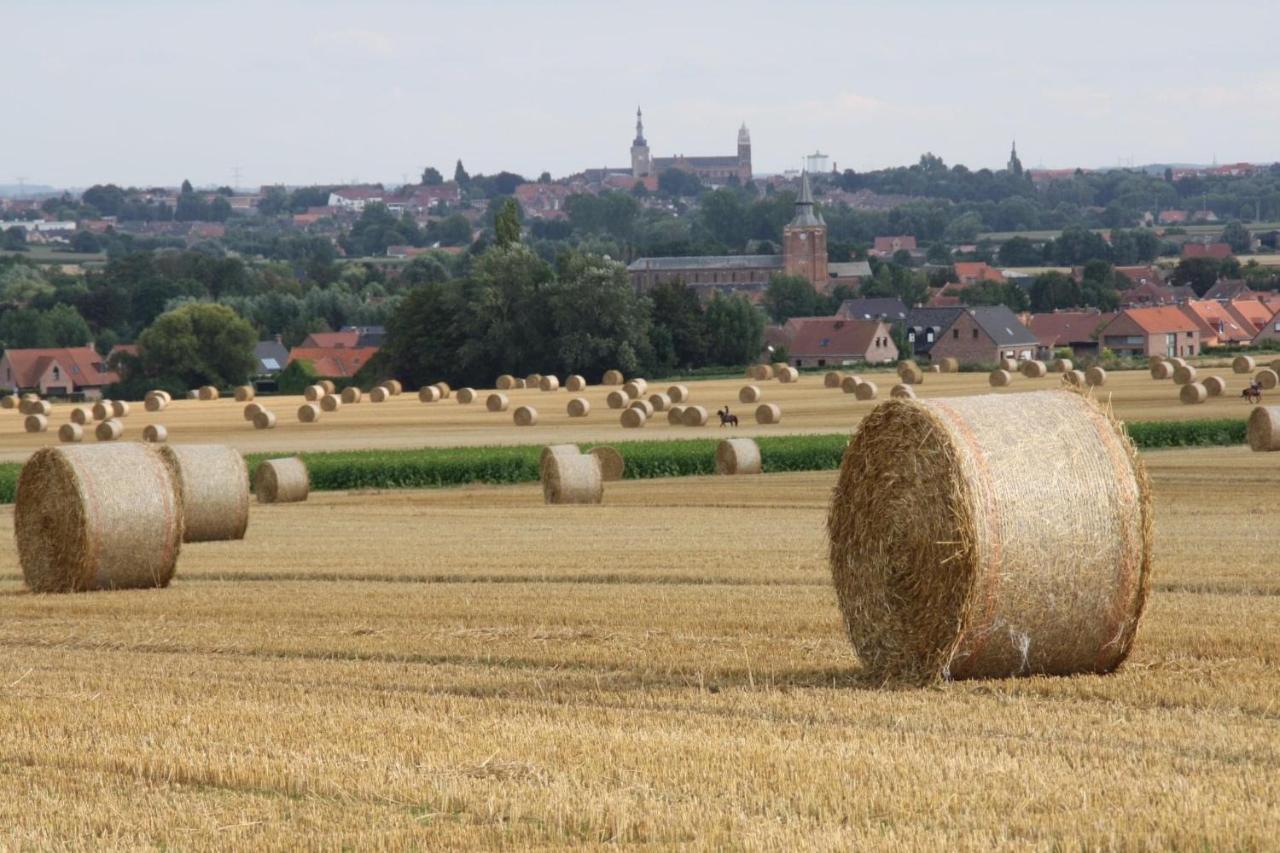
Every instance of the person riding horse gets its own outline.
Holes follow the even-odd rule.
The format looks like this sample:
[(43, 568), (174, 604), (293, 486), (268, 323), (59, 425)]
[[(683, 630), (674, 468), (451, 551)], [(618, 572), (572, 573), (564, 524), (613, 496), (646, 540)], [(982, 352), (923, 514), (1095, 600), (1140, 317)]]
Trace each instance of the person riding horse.
[(1262, 396), (1262, 387), (1260, 382), (1255, 379), (1242, 391), (1242, 397), (1248, 402), (1254, 404), (1261, 402)]
[(739, 423), (737, 416), (730, 413), (729, 407), (727, 403), (723, 410), (717, 410), (717, 415), (720, 417), (721, 427), (728, 426), (738, 427)]

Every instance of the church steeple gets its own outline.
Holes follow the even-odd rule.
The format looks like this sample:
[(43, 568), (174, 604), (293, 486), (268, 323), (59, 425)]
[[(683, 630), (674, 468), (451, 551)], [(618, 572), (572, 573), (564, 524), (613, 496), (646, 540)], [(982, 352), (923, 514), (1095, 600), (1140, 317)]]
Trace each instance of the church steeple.
[(644, 136), (641, 108), (638, 105), (636, 113), (636, 135), (633, 146), (643, 146), (647, 145)]
[(802, 173), (800, 194), (795, 203), (795, 214), (790, 224), (795, 227), (802, 227), (825, 226), (825, 222), (819, 213), (815, 213), (815, 206), (807, 171)]
[(1023, 167), (1016, 151), (1016, 139), (1012, 142), (1010, 157), (1007, 166), (1007, 170), (1016, 177), (1021, 177), (1023, 173)]
[(644, 137), (641, 108), (637, 105), (636, 118), (636, 136), (631, 147), (631, 156), (633, 177), (639, 179), (650, 176), (652, 168), (652, 164), (648, 145)]
[(795, 214), (792, 220), (783, 230), (783, 274), (807, 279), (824, 294), (829, 286), (829, 274), (827, 240), (827, 227), (820, 214), (815, 211), (815, 205), (807, 171), (802, 173), (800, 193), (795, 203)]

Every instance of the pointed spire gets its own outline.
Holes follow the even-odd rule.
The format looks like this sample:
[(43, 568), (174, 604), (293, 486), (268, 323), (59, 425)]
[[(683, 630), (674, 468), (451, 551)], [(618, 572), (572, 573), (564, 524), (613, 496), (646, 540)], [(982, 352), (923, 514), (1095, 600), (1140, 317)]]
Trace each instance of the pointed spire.
[(814, 207), (815, 205), (809, 180), (807, 170), (802, 173), (800, 193), (795, 204), (795, 214), (790, 224), (794, 226), (814, 226), (825, 225), (824, 221), (820, 215), (815, 213)]
[(647, 144), (644, 137), (642, 118), (642, 114), (640, 106), (638, 104), (636, 114), (636, 136), (632, 146), (644, 146)]

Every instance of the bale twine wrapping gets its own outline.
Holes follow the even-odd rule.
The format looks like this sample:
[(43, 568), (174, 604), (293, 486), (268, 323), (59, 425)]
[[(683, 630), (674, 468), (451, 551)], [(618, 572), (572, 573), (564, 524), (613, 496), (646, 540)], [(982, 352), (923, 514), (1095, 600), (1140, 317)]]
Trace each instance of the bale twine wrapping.
[(858, 401), (865, 401), (876, 400), (878, 393), (878, 387), (875, 382), (868, 380), (864, 380), (858, 384), (855, 390), (855, 396)]
[(602, 480), (606, 482), (617, 481), (623, 479), (625, 472), (625, 460), (622, 454), (615, 448), (608, 446), (600, 446), (590, 449), (589, 455), (595, 457), (599, 463)]
[(317, 383), (304, 388), (304, 399), (310, 402), (317, 402), (324, 397), (326, 393), (323, 387)]
[(255, 399), (256, 391), (252, 385), (241, 385), (234, 388), (234, 397), (237, 402), (246, 403)]
[(1042, 378), (1046, 376), (1048, 372), (1047, 367), (1043, 361), (1035, 360), (1030, 360), (1023, 363), (1020, 369), (1022, 375), (1027, 378)]
[(558, 377), (551, 375), (544, 375), (538, 385), (539, 390), (543, 392), (553, 392), (560, 390), (560, 383)]
[(633, 399), (641, 397), (647, 392), (647, 382), (643, 379), (633, 379), (624, 384), (622, 390), (629, 397)]
[(298, 420), (303, 423), (313, 423), (319, 420), (321, 412), (319, 405), (315, 403), (303, 403), (297, 411)]
[(69, 414), (69, 419), (72, 424), (81, 425), (85, 425), (91, 422), (92, 418), (92, 412), (89, 407), (79, 406), (72, 409)]
[(80, 443), (83, 439), (83, 428), (80, 424), (74, 423), (63, 424), (59, 429), (58, 436), (60, 441), (64, 443)]
[(1066, 371), (1062, 374), (1061, 381), (1066, 385), (1077, 388), (1084, 387), (1086, 382), (1086, 378), (1084, 372), (1075, 369)]
[(254, 489), (259, 503), (277, 503), (305, 501), (308, 497), (310, 485), (308, 469), (303, 461), (297, 457), (265, 460), (258, 465), (254, 477)]
[(1011, 384), (1012, 379), (1012, 375), (1008, 370), (1002, 369), (995, 369), (989, 375), (989, 383), (991, 387), (1005, 387)]
[(477, 394), (473, 388), (465, 387), (458, 390), (454, 396), (458, 404), (470, 405), (475, 401)]
[(363, 394), (360, 388), (352, 386), (343, 389), (340, 396), (341, 401), (345, 404), (359, 404), (362, 400)]
[(672, 403), (672, 399), (669, 394), (663, 393), (656, 393), (651, 395), (648, 399), (649, 404), (654, 412), (663, 412), (670, 408)]
[(525, 387), (530, 388), (539, 388), (544, 375), (537, 373), (532, 373), (525, 377)]
[(566, 408), (568, 416), (573, 417), (587, 417), (590, 411), (590, 403), (585, 397), (574, 397), (569, 400)]
[(315, 384), (319, 384), (324, 390), (326, 394), (335, 394), (337, 391), (336, 385), (331, 379), (321, 379)]
[(572, 457), (581, 455), (581, 452), (577, 445), (571, 444), (560, 444), (544, 446), (540, 454), (539, 463), (540, 478), (542, 476), (548, 463), (551, 458), (561, 456)]
[(440, 390), (435, 386), (423, 386), (419, 388), (418, 397), (421, 403), (432, 403), (440, 401), (442, 397)]
[(242, 413), (244, 420), (252, 422), (255, 416), (265, 408), (258, 402), (250, 402), (244, 406)]
[(156, 412), (163, 411), (168, 406), (168, 400), (164, 397), (157, 395), (153, 392), (148, 394), (144, 401), (144, 409), (148, 412)]
[(690, 397), (690, 393), (688, 387), (682, 384), (675, 384), (668, 388), (666, 393), (669, 398), (671, 403), (687, 403)]
[(389, 391), (384, 386), (376, 386), (369, 392), (369, 398), (371, 403), (380, 403), (386, 401), (391, 396)]
[(865, 418), (845, 453), (828, 520), (832, 573), (847, 632), (870, 677), (880, 680), (927, 681), (937, 679), (1110, 672), (1122, 663), (1131, 649), (1150, 585), (1151, 497), (1144, 467), (1122, 429), (1082, 393), (1067, 391), (1039, 391), (1020, 395), (886, 402)]
[(504, 412), (508, 410), (509, 406), (509, 400), (506, 394), (498, 393), (492, 393), (486, 397), (486, 409), (490, 412)]
[(572, 392), (579, 392), (583, 391), (587, 388), (587, 384), (586, 380), (583, 376), (574, 374), (568, 377), (565, 383), (566, 390)]
[(1255, 380), (1263, 389), (1275, 389), (1280, 382), (1280, 375), (1273, 368), (1263, 368), (1256, 373)]
[(904, 383), (894, 384), (890, 391), (890, 398), (895, 399), (915, 399), (916, 395), (912, 386)]
[(95, 436), (98, 441), (103, 442), (115, 441), (121, 438), (124, 432), (123, 424), (119, 421), (112, 418), (109, 418), (98, 423), (95, 430)]
[(1238, 374), (1247, 374), (1252, 372), (1256, 367), (1255, 360), (1251, 357), (1246, 355), (1236, 356), (1232, 363), (1233, 371)]
[(1196, 381), (1197, 372), (1194, 366), (1184, 364), (1175, 368), (1173, 374), (1173, 382), (1178, 385), (1185, 385)]
[(857, 386), (863, 382), (862, 378), (855, 376), (845, 376), (841, 382), (841, 389), (844, 394), (852, 394), (856, 392)]
[(617, 370), (606, 370), (603, 375), (601, 384), (611, 386), (623, 385), (625, 381), (623, 373)]
[(19, 404), (19, 400), (14, 395), (10, 394), (0, 398), (0, 408), (8, 410), (16, 409)]
[(798, 382), (800, 378), (799, 372), (796, 368), (788, 366), (783, 366), (777, 370), (776, 378), (779, 382), (785, 384), (790, 384)]
[(1215, 375), (1205, 378), (1202, 382), (1207, 392), (1210, 397), (1218, 397), (1223, 395), (1227, 388), (1227, 384), (1223, 378)]
[(1052, 372), (1061, 373), (1066, 373), (1074, 369), (1073, 363), (1070, 359), (1058, 358), (1053, 360), (1051, 367)]
[(747, 404), (756, 403), (760, 401), (762, 397), (762, 393), (759, 387), (754, 385), (746, 385), (739, 390), (738, 397), (739, 403)]
[(1179, 398), (1182, 403), (1187, 404), (1200, 404), (1205, 402), (1209, 396), (1206, 388), (1203, 384), (1196, 382), (1191, 382), (1181, 386), (1179, 393)]
[(259, 430), (275, 428), (277, 419), (275, 414), (268, 410), (263, 410), (256, 414), (253, 419), (253, 424), (254, 428)]
[(708, 421), (708, 414), (704, 406), (688, 406), (681, 412), (681, 422), (683, 426), (690, 427), (701, 427), (706, 425)]
[(774, 371), (769, 365), (759, 364), (748, 366), (746, 377), (755, 381), (762, 381), (774, 378)]
[(621, 409), (626, 407), (630, 399), (628, 395), (623, 391), (617, 390), (609, 392), (606, 398), (606, 403), (610, 409)]
[(1098, 366), (1092, 366), (1085, 373), (1085, 381), (1088, 386), (1093, 387), (1104, 386), (1108, 377), (1105, 369)]
[(167, 429), (163, 425), (155, 424), (149, 424), (144, 429), (142, 435), (143, 441), (149, 443), (165, 443), (167, 440)]
[(330, 393), (321, 398), (320, 403), (320, 407), (323, 412), (333, 412), (338, 411), (341, 407), (342, 403), (341, 399), (338, 395)]
[(538, 414), (535, 408), (528, 406), (520, 406), (514, 411), (513, 418), (514, 424), (519, 427), (535, 426), (538, 419)]
[(755, 419), (758, 424), (769, 425), (780, 423), (782, 416), (782, 410), (778, 404), (770, 404), (766, 403), (759, 406), (755, 409)]
[(111, 402), (112, 417), (119, 418), (127, 417), (130, 412), (130, 407), (128, 403), (124, 401), (115, 400)]
[(1253, 409), (1247, 423), (1247, 432), (1248, 442), (1252, 450), (1256, 452), (1271, 452), (1280, 450), (1280, 407), (1268, 407), (1258, 406)]
[(179, 488), (184, 522), (183, 542), (243, 540), (249, 519), (249, 482), (247, 468), (242, 455), (233, 448), (222, 445), (180, 445), (161, 446), (160, 453), (173, 472)]
[(958, 359), (954, 357), (945, 357), (940, 359), (937, 365), (942, 373), (954, 373), (959, 372), (960, 364)]
[(629, 409), (638, 409), (648, 418), (652, 416), (656, 408), (647, 400), (641, 399), (631, 400), (627, 407)]
[(829, 371), (824, 376), (823, 383), (825, 388), (839, 388), (844, 377), (843, 374), (837, 371)]
[(545, 504), (601, 504), (603, 493), (603, 478), (599, 458), (590, 454), (579, 454), (575, 456), (554, 456), (543, 469), (541, 477)]
[(622, 412), (620, 419), (621, 426), (625, 428), (642, 428), (647, 421), (649, 416), (641, 409), (629, 407)]
[[(91, 413), (94, 420), (99, 421), (104, 420), (112, 416), (112, 410), (111, 401), (103, 399), (96, 402), (92, 407)], [(27, 413), (31, 413), (28, 405)]]
[(742, 475), (762, 473), (762, 465), (759, 447), (754, 440), (747, 438), (734, 438), (720, 441), (716, 448), (715, 459), (716, 473), (720, 475)]
[(513, 376), (509, 374), (503, 374), (498, 377), (495, 383), (495, 388), (498, 390), (512, 390), (515, 386), (515, 380)]
[(999, 362), (999, 369), (1003, 370), (1012, 374), (1018, 372), (1018, 364), (1016, 359), (1012, 358), (1002, 358)]
[(173, 575), (183, 536), (183, 517), (179, 487), (172, 473), (155, 449), (136, 442), (116, 445), (51, 447), (36, 452), (25, 464), (19, 478), (14, 513), (15, 536), (25, 582), (35, 592), (69, 592), (95, 589), (165, 587)]
[(46, 431), (48, 426), (48, 416), (40, 414), (30, 414), (25, 417), (24, 422), (24, 430), (28, 433), (41, 433)]
[(1160, 380), (1166, 380), (1171, 379), (1175, 368), (1169, 361), (1162, 360), (1153, 364), (1150, 368), (1150, 374), (1153, 379)]
[(683, 426), (683, 414), (687, 406), (681, 405), (674, 405), (667, 411), (668, 424), (675, 426)]

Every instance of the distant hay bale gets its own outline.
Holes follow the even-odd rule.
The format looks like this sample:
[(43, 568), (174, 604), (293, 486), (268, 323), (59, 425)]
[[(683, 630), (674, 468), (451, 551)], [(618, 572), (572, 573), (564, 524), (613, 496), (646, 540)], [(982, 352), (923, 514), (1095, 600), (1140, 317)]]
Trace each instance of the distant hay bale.
[(1051, 367), (1052, 372), (1059, 373), (1066, 373), (1074, 369), (1073, 363), (1070, 359), (1062, 358), (1058, 358), (1053, 360)]
[(1026, 394), (883, 403), (864, 419), (845, 453), (828, 520), (831, 570), (846, 630), (868, 676), (875, 682), (1111, 672), (1130, 652), (1149, 589), (1152, 547), (1150, 490), (1142, 462), (1121, 428), (1082, 393), (1066, 391), (1037, 391)]
[(1222, 377), (1214, 375), (1204, 379), (1201, 384), (1203, 384), (1207, 392), (1209, 397), (1218, 397), (1223, 395), (1227, 387), (1227, 383)]
[(264, 410), (264, 408), (259, 402), (250, 402), (244, 406), (242, 413), (244, 420), (251, 422), (258, 413)]
[(762, 473), (761, 453), (758, 446), (754, 440), (747, 438), (734, 438), (720, 441), (717, 446), (715, 457), (716, 473), (720, 475), (745, 475)]
[(130, 406), (126, 401), (114, 400), (111, 403), (112, 417), (119, 418), (127, 417), (130, 412)]
[(587, 381), (583, 376), (574, 374), (569, 376), (565, 383), (566, 390), (570, 392), (580, 392), (586, 390), (587, 386)]
[(687, 385), (679, 384), (675, 384), (668, 388), (666, 393), (669, 398), (671, 403), (679, 403), (683, 404), (688, 402), (690, 398), (690, 393)]
[(1175, 368), (1187, 366), (1187, 361), (1181, 357), (1171, 357), (1166, 360)]
[(939, 374), (944, 372), (939, 364), (931, 364), (926, 372), (929, 373)]
[(28, 433), (41, 433), (46, 431), (48, 426), (48, 416), (40, 414), (32, 414), (26, 416), (24, 420), (24, 430)]
[(526, 379), (522, 378), (518, 378), (514, 380), (514, 389), (525, 389), (527, 385)]
[(403, 390), (403, 385), (399, 380), (393, 379), (389, 379), (379, 384), (381, 384), (388, 391), (390, 395), (395, 396), (402, 394)]
[(341, 401), (345, 404), (351, 405), (360, 403), (363, 397), (363, 393), (360, 388), (354, 386), (350, 386), (343, 389), (340, 396)]
[(643, 379), (633, 379), (624, 384), (622, 391), (633, 399), (641, 397), (647, 393), (647, 382)]
[(144, 409), (148, 412), (156, 412), (163, 411), (167, 406), (169, 401), (164, 397), (151, 392), (144, 398)]
[(545, 469), (550, 459), (554, 457), (575, 457), (581, 455), (581, 451), (577, 445), (573, 444), (558, 444), (544, 446), (541, 451), (539, 459), (539, 466), (540, 476)]
[(149, 443), (165, 443), (167, 440), (167, 430), (165, 426), (157, 424), (148, 424), (144, 429), (142, 433), (142, 441)]
[(545, 503), (554, 505), (565, 504), (601, 504), (603, 493), (603, 477), (599, 458), (590, 454), (580, 454), (575, 456), (554, 456), (542, 470), (541, 477)]
[(305, 501), (309, 494), (310, 485), (308, 469), (302, 459), (294, 457), (265, 460), (258, 465), (254, 477), (254, 489), (259, 503), (280, 503)]
[(304, 399), (310, 402), (317, 402), (327, 394), (322, 385), (314, 384), (304, 388)]
[(422, 386), (419, 390), (418, 395), (419, 401), (425, 403), (432, 403), (440, 401), (442, 398), (440, 390), (435, 386)]
[(865, 401), (876, 400), (878, 393), (878, 388), (875, 382), (868, 380), (864, 380), (858, 384), (854, 391), (857, 401)]
[(663, 412), (667, 410), (672, 403), (672, 399), (669, 394), (663, 393), (656, 393), (649, 396), (648, 400), (653, 412)]
[(570, 417), (587, 417), (590, 411), (590, 403), (585, 397), (575, 397), (570, 399), (566, 407), (567, 413)]
[(319, 405), (315, 403), (303, 403), (297, 411), (297, 417), (300, 422), (305, 423), (313, 423), (319, 420), (321, 412)]
[(456, 403), (467, 405), (471, 404), (475, 401), (477, 394), (474, 388), (465, 387), (458, 390), (455, 395)]
[(1171, 379), (1175, 368), (1171, 363), (1165, 360), (1160, 360), (1151, 365), (1149, 371), (1152, 378), (1158, 380), (1166, 380)]
[(223, 445), (180, 445), (165, 445), (159, 449), (161, 456), (169, 466), (178, 483), (184, 520), (183, 542), (240, 540), (244, 538), (249, 519), (249, 479), (244, 459), (236, 449)]
[(668, 424), (675, 426), (683, 426), (683, 414), (687, 406), (681, 405), (673, 405), (667, 412)]
[(1264, 389), (1270, 390), (1276, 388), (1280, 383), (1280, 375), (1273, 368), (1264, 368), (1259, 370), (1255, 376), (1255, 381)]
[(27, 402), (34, 402), (40, 400), (39, 394), (32, 392), (25, 392), (20, 395), (20, 401)]
[(498, 377), (495, 384), (495, 388), (498, 390), (512, 390), (515, 386), (515, 378), (509, 374), (503, 374)]
[(342, 403), (341, 399), (338, 395), (330, 393), (321, 398), (320, 403), (320, 407), (323, 412), (333, 412), (338, 411), (341, 407)]
[(1148, 369), (1154, 368), (1156, 365), (1166, 362), (1166, 356), (1156, 355), (1148, 357)]
[(1205, 402), (1208, 396), (1208, 392), (1203, 384), (1196, 382), (1191, 382), (1181, 386), (1179, 393), (1179, 398), (1182, 403), (1187, 404), (1200, 404)]
[(774, 370), (770, 365), (760, 364), (756, 364), (748, 367), (746, 375), (747, 378), (756, 381), (764, 381), (774, 378)]
[(912, 360), (903, 360), (898, 363), (896, 370), (899, 378), (904, 378), (905, 373), (913, 372), (919, 370), (918, 364)]
[(18, 408), (19, 402), (18, 398), (11, 394), (0, 397), (0, 408), (10, 410)]
[(53, 406), (48, 400), (38, 400), (30, 403), (28, 407), (28, 413), (47, 416), (51, 415), (53, 411)]
[(890, 391), (890, 398), (895, 399), (915, 399), (916, 395), (913, 386), (904, 383), (894, 384)]
[(913, 362), (899, 367), (898, 373), (901, 383), (911, 385), (923, 384), (926, 374)]
[(602, 480), (606, 482), (616, 481), (623, 479), (625, 472), (625, 460), (622, 454), (615, 448), (608, 446), (599, 446), (589, 450), (589, 455), (596, 458), (600, 467)]
[(943, 357), (938, 361), (937, 365), (942, 373), (955, 373), (959, 372), (960, 366), (959, 360), (954, 357)]
[(1097, 387), (1105, 385), (1107, 378), (1107, 373), (1104, 368), (1097, 366), (1092, 366), (1085, 373), (1085, 382), (1090, 387)]
[(621, 409), (626, 407), (629, 402), (630, 398), (624, 391), (619, 390), (609, 391), (606, 397), (606, 403), (610, 409)]
[(706, 425), (708, 421), (708, 414), (705, 408), (701, 406), (688, 406), (681, 412), (681, 422), (683, 426), (690, 427), (701, 427)]
[(255, 399), (256, 391), (252, 385), (241, 385), (234, 388), (234, 397), (237, 402), (246, 403)]
[(643, 427), (649, 417), (643, 409), (629, 407), (622, 412), (620, 419), (621, 426), (625, 428), (636, 428)]
[(1086, 378), (1083, 371), (1073, 369), (1063, 372), (1060, 380), (1066, 385), (1078, 388), (1084, 387), (1086, 382)]
[(789, 366), (787, 362), (783, 361), (775, 361), (770, 364), (770, 368), (772, 369), (772, 375), (776, 379), (781, 371)]
[(1012, 374), (1018, 373), (1019, 366), (1016, 359), (1007, 357), (999, 360), (998, 368)]
[(795, 367), (785, 366), (777, 370), (776, 378), (779, 382), (785, 384), (790, 384), (797, 383), (800, 378), (800, 373)]
[(184, 534), (180, 491), (172, 473), (155, 449), (136, 442), (105, 446), (65, 446), (40, 449), (24, 465), (18, 482), (14, 513), (14, 531), (25, 583), (34, 591), (43, 593), (166, 586), (172, 578)]
[(755, 410), (755, 419), (758, 424), (767, 425), (771, 425), (780, 423), (782, 416), (782, 410), (778, 404), (770, 404), (766, 403), (758, 406)]
[(1247, 432), (1248, 442), (1252, 450), (1256, 452), (1271, 452), (1280, 450), (1280, 407), (1266, 407), (1258, 406), (1253, 409), (1247, 423)]
[(371, 403), (382, 403), (389, 399), (391, 395), (388, 389), (382, 386), (375, 386), (369, 393), (369, 399)]
[(451, 398), (453, 392), (451, 386), (446, 381), (440, 381), (432, 384), (439, 392), (442, 400)]
[(1173, 373), (1173, 382), (1178, 385), (1185, 385), (1196, 381), (1197, 372), (1195, 366), (1185, 365), (1176, 367)]
[(989, 383), (991, 387), (1005, 387), (1011, 384), (1012, 380), (1012, 375), (1008, 370), (1002, 369), (995, 369), (989, 375)]
[(119, 440), (123, 435), (124, 431), (123, 423), (113, 418), (109, 418), (98, 423), (95, 432), (96, 439), (101, 442), (107, 442)]
[(560, 383), (558, 377), (551, 375), (544, 375), (538, 385), (539, 390), (543, 392), (554, 392), (560, 390)]
[(526, 427), (536, 425), (538, 418), (538, 414), (535, 408), (531, 406), (520, 406), (514, 411), (513, 418), (514, 424), (519, 427)]
[(59, 429), (58, 434), (59, 440), (64, 443), (80, 443), (83, 439), (83, 428), (80, 424), (74, 423), (68, 423), (62, 425)]
[(843, 377), (840, 388), (844, 394), (852, 394), (856, 392), (857, 386), (863, 382), (862, 378), (852, 375)]
[(1232, 363), (1233, 371), (1238, 374), (1247, 374), (1253, 372), (1256, 366), (1254, 358), (1246, 355), (1240, 355), (1235, 358)]
[(620, 371), (611, 369), (604, 372), (601, 383), (602, 385), (613, 386), (623, 385), (625, 382), (624, 374)]
[(220, 399), (220, 391), (216, 386), (208, 385), (201, 388), (198, 393), (201, 400), (214, 401)]
[(508, 410), (509, 406), (509, 400), (506, 394), (498, 393), (492, 393), (486, 397), (486, 409), (490, 412), (504, 412)]
[(739, 390), (738, 397), (739, 403), (747, 404), (756, 403), (760, 401), (762, 397), (762, 393), (759, 387), (755, 385), (746, 385)]
[(329, 379), (321, 379), (315, 384), (319, 384), (324, 390), (325, 394), (333, 394), (337, 393), (336, 383)]
[(277, 419), (275, 414), (268, 410), (262, 410), (255, 415), (253, 419), (253, 425), (255, 429), (262, 430), (275, 428)]
[[(103, 399), (94, 403), (91, 410), (93, 420), (98, 421), (104, 420), (111, 417), (113, 411), (110, 400)], [(28, 413), (30, 413), (28, 404)]]
[(186, 398), (194, 400), (200, 399), (200, 394), (199, 389), (190, 389), (186, 394)]
[(839, 388), (844, 377), (842, 373), (837, 371), (829, 371), (824, 376), (823, 383), (825, 388)]
[(92, 410), (88, 407), (78, 406), (70, 410), (69, 419), (73, 425), (86, 425), (92, 421)]
[(629, 409), (637, 409), (641, 411), (647, 419), (653, 415), (655, 411), (655, 407), (647, 400), (641, 399), (631, 400), (627, 407)]
[(525, 377), (525, 388), (539, 388), (542, 380), (544, 378), (542, 374), (538, 373), (532, 373)]

